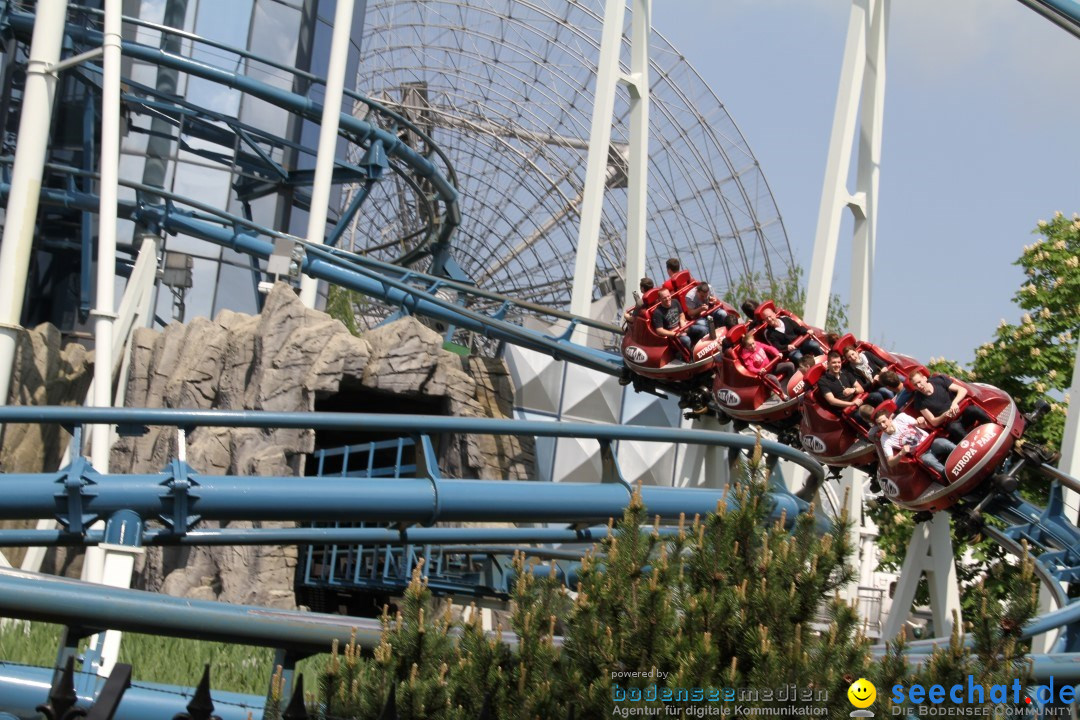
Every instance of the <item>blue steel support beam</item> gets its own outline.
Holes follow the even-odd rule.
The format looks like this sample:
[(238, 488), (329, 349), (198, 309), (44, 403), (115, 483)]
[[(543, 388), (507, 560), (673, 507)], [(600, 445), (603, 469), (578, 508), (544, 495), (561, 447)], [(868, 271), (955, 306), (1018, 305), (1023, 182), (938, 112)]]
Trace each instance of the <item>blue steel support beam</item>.
[(1075, 0), (1018, 0), (1023, 4), (1076, 37), (1080, 38), (1080, 3)]
[[(608, 527), (599, 525), (583, 529), (537, 528), (406, 528), (401, 530), (377, 527), (349, 528), (300, 527), (292, 528), (218, 528), (196, 529), (180, 534), (158, 529), (144, 530), (141, 541), (146, 546), (231, 546), (254, 545), (349, 545), (354, 544), (388, 546), (429, 545), (513, 544), (518, 545), (556, 543), (560, 544), (595, 543), (609, 536)], [(0, 547), (57, 546), (89, 546), (104, 542), (102, 531), (92, 531), (79, 535), (57, 530), (1, 530)], [(678, 529), (661, 527), (658, 532), (663, 536), (676, 534)], [(769, 523), (778, 520), (780, 514), (776, 513), (769, 518)]]
[[(430, 525), (439, 522), (525, 522), (600, 523), (621, 515), (630, 498), (630, 489), (620, 484), (560, 483), (413, 478), (400, 478), (391, 482), (378, 478), (319, 478), (317, 482), (293, 476), (208, 476), (186, 473), (193, 482), (190, 493), (174, 494), (168, 490), (177, 480), (174, 473), (130, 475), (97, 474), (93, 483), (73, 488), (64, 471), (50, 474), (8, 474), (0, 477), (5, 498), (0, 507), (0, 518), (14, 520), (55, 516), (63, 522), (88, 524), (88, 520), (108, 517), (119, 511), (130, 510), (145, 518), (158, 517), (174, 523), (176, 532), (185, 532), (196, 516), (205, 520), (395, 522)], [(719, 502), (734, 503), (734, 496), (721, 490), (643, 487), (640, 493), (650, 516), (657, 515), (669, 520), (713, 512)], [(772, 494), (775, 513), (785, 513), (790, 522), (806, 507), (791, 495)], [(188, 506), (177, 515), (177, 508), (185, 497)]]
[[(322, 106), (310, 98), (275, 87), (246, 76), (211, 66), (204, 63), (125, 40), (121, 45), (124, 56), (177, 70), (234, 89), (284, 108), (316, 123), (321, 122)], [(445, 221), (450, 230), (460, 224), (461, 218), (457, 192), (428, 159), (402, 141), (394, 134), (357, 118), (348, 113), (341, 113), (340, 122), (341, 132), (351, 134), (359, 143), (380, 140), (388, 156), (397, 158), (410, 167), (415, 175), (429, 181), (446, 206), (447, 217)], [(91, 46), (102, 45), (101, 33), (90, 28), (68, 25), (66, 34), (78, 42)], [(14, 11), (6, 19), (13, 29), (27, 34), (33, 28), (34, 14)]]
[[(209, 427), (237, 427), (394, 432), (406, 435), (453, 433), (464, 434), (589, 438), (613, 441), (628, 440), (726, 447), (748, 451), (753, 449), (758, 441), (745, 435), (709, 431), (622, 425), (414, 415), (284, 412), (142, 408), (105, 408), (46, 406), (0, 406), (0, 423), (37, 423), (66, 425), (105, 424), (134, 426)], [(824, 468), (805, 453), (781, 443), (761, 438), (760, 443), (765, 454), (788, 460), (802, 467), (818, 479), (824, 479)], [(679, 490), (672, 488), (644, 488), (644, 490)]]
[[(65, 578), (5, 568), (0, 570), (0, 616), (61, 624), (77, 624), (98, 630), (111, 629), (291, 650), (302, 654), (328, 652), (335, 639), (344, 647), (355, 627), (357, 643), (368, 650), (376, 647), (381, 637), (380, 620), (205, 601), (175, 597), (137, 590), (114, 588)], [(507, 631), (502, 637), (512, 644), (516, 637)]]
[[(507, 321), (490, 317), (436, 297), (423, 290), (364, 268), (334, 254), (309, 249), (311, 253), (304, 258), (303, 269), (309, 276), (335, 283), (364, 294), (405, 308), (410, 312), (434, 318), (492, 338), (521, 346), (609, 374), (620, 374), (623, 366), (621, 356), (571, 343), (566, 337), (554, 338)], [(158, 227), (169, 232), (191, 235), (257, 258), (268, 258), (274, 246), (271, 242), (260, 239), (255, 233), (226, 228), (177, 210), (170, 205), (162, 206), (138, 205), (121, 201), (118, 213), (119, 217)], [(99, 203), (97, 196), (71, 191), (42, 189), (42, 203), (78, 208), (97, 207)], [(11, 185), (1, 184), (0, 195), (7, 196)], [(281, 236), (262, 228), (264, 234)]]

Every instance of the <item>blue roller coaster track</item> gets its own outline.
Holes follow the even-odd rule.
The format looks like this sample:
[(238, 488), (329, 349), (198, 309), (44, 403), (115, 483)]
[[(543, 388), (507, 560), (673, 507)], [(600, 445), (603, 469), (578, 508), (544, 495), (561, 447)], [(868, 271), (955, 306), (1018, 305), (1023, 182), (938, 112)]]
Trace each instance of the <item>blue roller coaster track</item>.
[[(0, 530), (0, 547), (27, 546), (288, 544), (308, 546), (306, 581), (398, 590), (421, 558), (436, 591), (505, 596), (513, 575), (507, 557), (522, 547), (572, 583), (579, 546), (605, 537), (607, 519), (620, 513), (632, 492), (619, 470), (612, 443), (640, 441), (751, 449), (755, 439), (733, 434), (640, 427), (414, 416), (37, 407), (2, 407), (0, 423), (51, 423), (74, 430), (72, 461), (54, 473), (6, 474), (0, 520), (56, 517), (59, 530)], [(255, 270), (283, 240), (296, 248), (296, 271), (476, 335), (522, 347), (610, 375), (623, 371), (621, 356), (573, 341), (578, 327), (613, 339), (619, 328), (475, 288), (457, 271), (451, 252), (455, 228), (461, 221), (454, 170), (429, 136), (395, 111), (355, 93), (350, 96), (370, 109), (369, 120), (342, 113), (340, 135), (364, 155), (358, 164), (338, 162), (334, 178), (365, 187), (336, 219), (323, 247), (152, 185), (122, 181), (136, 196), (120, 203), (119, 216), (160, 232), (187, 234), (250, 256)], [(271, 646), (289, 672), (296, 660), (355, 634), (364, 648), (376, 645), (381, 631), (376, 621), (182, 599), (12, 570), (0, 570), (0, 615), (59, 623), (67, 628), (56, 667), (78, 654), (78, 640), (105, 628)], [(309, 478), (204, 476), (177, 458), (156, 474), (98, 474), (78, 449), (82, 425), (112, 423), (125, 433), (142, 433), (146, 426), (291, 428), (394, 432), (402, 439), (317, 454), (319, 465), (335, 453), (354, 456), (340, 462), (342, 472)], [(985, 531), (1010, 552), (1033, 554), (1041, 577), (1063, 607), (1032, 622), (1027, 636), (1064, 628), (1054, 654), (1033, 656), (1034, 675), (1080, 684), (1080, 604), (1070, 604), (1059, 584), (1080, 579), (1080, 531), (1066, 518), (1061, 487), (1080, 490), (1080, 482), (1046, 465), (1037, 469), (1054, 482), (1044, 509), (1011, 494), (990, 495), (982, 509), (1005, 524)], [(601, 484), (510, 482), (441, 478), (433, 439), (442, 432), (588, 438), (599, 444), (603, 464)], [(185, 145), (208, 160), (243, 169), (236, 196), (245, 204), (285, 187), (310, 186), (311, 173), (286, 169), (272, 155), (296, 144), (125, 78), (124, 107), (167, 120), (180, 142), (203, 141), (238, 149), (229, 157)], [(371, 189), (389, 171), (425, 198), (427, 223), (390, 263), (336, 249), (335, 245)], [(233, 88), (317, 123), (323, 109), (310, 98), (213, 65), (132, 41), (123, 42), (124, 56)], [(54, 678), (54, 670), (0, 663), (0, 709), (17, 717), (32, 717)], [(41, 202), (64, 211), (97, 212), (100, 198), (91, 191), (93, 170), (52, 162)], [(721, 491), (648, 487), (641, 490), (648, 510), (671, 522), (682, 515), (704, 514), (731, 498)], [(181, 710), (178, 689), (143, 684), (129, 690), (116, 716), (122, 720), (169, 716)], [(226, 720), (262, 713), (264, 698), (215, 692), (216, 713)], [(1072, 0), (1021, 0), (1076, 34), (1080, 13)], [(5, 2), (0, 29), (25, 42), (33, 28), (34, 14)], [(815, 460), (785, 445), (762, 440), (764, 453), (798, 464), (820, 481), (825, 472)], [(307, 525), (293, 528), (205, 529), (200, 520), (294, 520)], [(101, 44), (103, 35), (91, 25), (69, 24), (66, 37), (69, 56)], [(773, 516), (790, 521), (810, 506), (777, 484), (771, 494)], [(552, 523), (554, 527), (494, 528), (432, 527), (441, 520)], [(155, 27), (320, 83), (314, 76), (173, 30)], [(555, 335), (528, 329), (518, 319), (524, 313), (564, 324)], [(98, 693), (104, 680), (83, 670), (76, 685), (83, 697)], [(97, 67), (87, 64), (70, 71), (91, 88), (100, 85)], [(9, 194), (11, 158), (0, 158), (0, 194)], [(401, 127), (423, 138), (428, 151), (422, 154), (400, 138)], [(915, 659), (934, 647), (929, 641), (911, 645)], [(389, 466), (374, 461), (383, 450), (396, 456)], [(90, 236), (84, 232), (80, 249), (89, 258)], [(413, 267), (430, 257), (429, 273)], [(90, 527), (97, 519), (107, 521), (103, 532)], [(527, 546), (563, 544), (567, 549)]]

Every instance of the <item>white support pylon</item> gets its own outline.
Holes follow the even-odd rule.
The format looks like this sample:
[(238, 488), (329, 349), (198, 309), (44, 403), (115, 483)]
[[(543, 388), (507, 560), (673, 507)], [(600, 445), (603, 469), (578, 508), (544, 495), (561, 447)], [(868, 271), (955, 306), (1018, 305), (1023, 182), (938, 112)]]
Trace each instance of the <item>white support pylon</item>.
[[(1065, 397), (1067, 412), (1061, 447), (1061, 455), (1058, 465), (1059, 469), (1073, 477), (1080, 477), (1080, 342), (1078, 342), (1075, 357), (1071, 385)], [(1066, 515), (1074, 524), (1078, 522), (1078, 508), (1080, 508), (1080, 497), (1071, 490), (1063, 488), (1063, 498), (1066, 509)]]
[(632, 293), (644, 272), (648, 158), (649, 63), (648, 40), (651, 30), (651, 0), (634, 0), (631, 36), (631, 73), (621, 74), (619, 64), (626, 0), (606, 0), (598, 66), (576, 257), (570, 312), (587, 316), (592, 303), (600, 229), (608, 168), (615, 97), (618, 83), (626, 83), (630, 90), (630, 140), (628, 161), (628, 194), (625, 280), (627, 304), (632, 304)]
[(645, 275), (648, 161), (649, 155), (649, 37), (651, 29), (651, 0), (633, 0), (631, 36), (631, 61), (630, 74), (621, 78), (627, 85), (630, 97), (630, 129), (628, 153), (627, 234), (626, 240), (624, 277), (625, 287), (623, 307), (634, 305), (633, 294), (637, 287), (639, 279)]
[(928, 581), (935, 638), (949, 638), (955, 619), (960, 619), (960, 605), (957, 575), (953, 555), (953, 547), (950, 532), (950, 519), (947, 513), (937, 513), (931, 521), (918, 524), (915, 528), (897, 582), (889, 615), (882, 628), (882, 639), (889, 642), (901, 631), (910, 611), (920, 579), (925, 572)]
[(19, 125), (19, 137), (16, 147), (0, 251), (0, 405), (7, 404), (9, 395), (34, 232), (49, 138), (57, 77), (53, 69), (60, 57), (66, 19), (67, 0), (43, 0), (37, 3)]
[[(868, 339), (877, 224), (886, 70), (887, 32), (890, 0), (852, 0), (846, 43), (817, 225), (804, 316), (810, 324), (825, 327), (844, 209), (850, 209), (854, 217), (849, 321), (851, 331), (860, 339)], [(842, 491), (847, 490), (846, 510), (855, 522), (852, 539), (864, 552), (871, 549), (861, 541), (860, 520), (862, 516), (861, 476), (849, 469), (843, 473)], [(950, 551), (938, 560), (949, 564), (949, 572), (938, 571), (936, 576), (953, 585), (931, 597), (932, 605), (959, 595), (954, 562)], [(861, 584), (870, 584), (875, 563), (857, 557)], [(854, 193), (848, 190), (848, 178), (856, 141), (858, 148)], [(932, 607), (936, 614), (949, 615), (957, 607)], [(848, 587), (848, 596), (853, 598), (857, 586)], [(905, 618), (910, 606), (910, 600), (902, 610)]]
[[(1061, 457), (1058, 464), (1060, 470), (1073, 477), (1080, 477), (1080, 343), (1078, 343), (1074, 363), (1071, 386), (1066, 395), (1067, 407), (1066, 421), (1061, 446)], [(1079, 523), (1078, 510), (1080, 498), (1075, 492), (1067, 488), (1062, 489), (1066, 518), (1075, 524)], [(1032, 641), (1032, 652), (1049, 653), (1061, 633), (1059, 629), (1035, 637)], [(1044, 585), (1040, 585), (1039, 610), (1041, 614), (1058, 608), (1053, 596)]]
[[(117, 232), (121, 113), (121, 64), (122, 0), (105, 0), (104, 9), (101, 140), (98, 245), (94, 316), (95, 338), (95, 354), (93, 407), (113, 407), (113, 347), (114, 323), (117, 317), (115, 305), (115, 267)], [(104, 547), (90, 547), (84, 557), (83, 578), (89, 581), (119, 587), (130, 587), (132, 564), (128, 562), (126, 554), (116, 557), (114, 551)], [(106, 424), (91, 425), (91, 462), (97, 472), (108, 473), (113, 428)], [(102, 642), (115, 651), (119, 648), (121, 633), (110, 629)], [(99, 676), (109, 676), (116, 661), (114, 651), (111, 660), (96, 667)], [(103, 527), (100, 521), (92, 527)]]
[[(342, 104), (345, 73), (354, 8), (354, 0), (338, 0), (336, 5), (319, 140), (306, 239), (310, 243), (323, 245), (325, 239), (327, 215), (338, 141), (338, 134)], [(316, 279), (303, 275), (301, 279), (300, 301), (308, 308), (315, 308), (318, 284)]]
[[(825, 327), (843, 211), (846, 207), (853, 212), (855, 219), (851, 274), (850, 330), (860, 338), (869, 337), (870, 289), (874, 258), (884, 96), (888, 0), (853, 0), (833, 124), (804, 313), (807, 322), (820, 327)], [(845, 589), (844, 594), (850, 600), (857, 598), (858, 586), (871, 584), (874, 564), (859, 554), (868, 549), (863, 541), (863, 477), (851, 468), (843, 472), (839, 493), (852, 523), (851, 537), (861, 577)], [(848, 176), (857, 133), (859, 150), (855, 194), (848, 192)]]
[[(856, 219), (852, 269), (851, 325), (854, 332), (865, 339), (869, 329), (870, 281), (873, 266), (884, 97), (888, 0), (853, 0), (831, 136), (803, 317), (811, 324), (821, 327), (825, 326), (843, 212), (846, 207), (852, 209)], [(859, 153), (855, 194), (848, 191), (848, 176), (857, 130), (859, 145)]]

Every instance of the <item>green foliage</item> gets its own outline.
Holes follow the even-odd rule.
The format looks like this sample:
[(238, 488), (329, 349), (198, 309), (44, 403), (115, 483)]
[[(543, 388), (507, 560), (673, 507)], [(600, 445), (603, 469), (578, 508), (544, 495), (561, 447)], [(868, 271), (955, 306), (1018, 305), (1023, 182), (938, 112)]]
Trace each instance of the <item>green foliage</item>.
[[(987, 583), (979, 582), (971, 591), (977, 610), (968, 616), (974, 619), (967, 624), (966, 631), (972, 642), (970, 648), (965, 645), (965, 638), (959, 627), (955, 627), (949, 644), (934, 651), (929, 660), (916, 668), (909, 667), (903, 655), (905, 644), (902, 636), (888, 646), (887, 654), (874, 669), (871, 678), (878, 688), (889, 688), (898, 683), (908, 687), (916, 683), (928, 687), (937, 684), (947, 688), (958, 683), (967, 687), (967, 678), (971, 674), (974, 684), (984, 686), (985, 707), (997, 705), (989, 700), (989, 686), (994, 685), (1011, 685), (1017, 678), (1022, 687), (1031, 684), (1031, 668), (1025, 657), (1029, 644), (1021, 640), (1022, 627), (1037, 613), (1037, 584), (1031, 560), (1024, 560), (1019, 568), (1007, 568), (1004, 563), (995, 564), (988, 574), (992, 581), (1006, 583), (1006, 602), (997, 601)], [(880, 714), (887, 716), (894, 715), (891, 694), (879, 691)], [(909, 701), (901, 705), (905, 711), (897, 710), (896, 714), (910, 714), (912, 705)]]
[(1060, 447), (1066, 409), (1064, 392), (1070, 387), (1078, 337), (1080, 337), (1080, 217), (1075, 215), (1071, 220), (1057, 212), (1050, 222), (1041, 221), (1035, 232), (1041, 236), (1034, 244), (1026, 246), (1016, 264), (1024, 269), (1027, 281), (1014, 296), (1014, 302), (1026, 312), (1018, 326), (1002, 321), (995, 333), (994, 339), (978, 348), (973, 367), (974, 378), (997, 386), (1009, 393), (1023, 409), (1030, 410), (1040, 399), (1051, 403), (1051, 412), (1025, 437), (1054, 448)]
[[(744, 480), (733, 487), (730, 505), (722, 503), (708, 518), (681, 522), (677, 537), (661, 537), (657, 521), (647, 530), (648, 514), (637, 492), (613, 533), (581, 562), (577, 594), (573, 599), (554, 577), (533, 575), (519, 554), (510, 623), (520, 641), (512, 648), (483, 632), (476, 617), (452, 627), (444, 613), (424, 613), (431, 597), (417, 574), (395, 622), (384, 622), (384, 639), (369, 659), (350, 643), (342, 660), (336, 648), (321, 687), (328, 716), (357, 718), (377, 718), (393, 685), (399, 718), (476, 718), (485, 707), (491, 718), (562, 720), (571, 710), (581, 718), (611, 716), (615, 688), (779, 688), (793, 683), (817, 690), (833, 712), (849, 711), (845, 692), (852, 679), (865, 673), (869, 665), (868, 642), (860, 633), (856, 611), (833, 595), (853, 577), (846, 563), (852, 553), (845, 522), (837, 522), (823, 536), (813, 514), (802, 514), (790, 531), (780, 523), (767, 527), (768, 500), (760, 451), (750, 461)], [(562, 632), (563, 645), (555, 644), (555, 632)], [(770, 703), (750, 700), (747, 708)], [(426, 715), (414, 699), (423, 697)]]
[(325, 311), (329, 316), (342, 322), (353, 336), (361, 336), (361, 331), (356, 319), (357, 315), (361, 313), (364, 306), (367, 302), (366, 297), (355, 291), (332, 284), (329, 287)]
[[(1001, 321), (993, 340), (980, 346), (970, 371), (945, 358), (932, 358), (926, 367), (966, 381), (977, 381), (997, 386), (1010, 394), (1022, 410), (1031, 410), (1040, 399), (1051, 403), (1051, 411), (1036, 426), (1025, 431), (1025, 438), (1055, 449), (1060, 447), (1068, 398), (1065, 392), (1071, 385), (1077, 338), (1080, 330), (1080, 215), (1069, 219), (1057, 212), (1051, 222), (1040, 222), (1035, 232), (1041, 236), (1034, 244), (1026, 246), (1016, 264), (1022, 267), (1028, 279), (1013, 298), (1017, 305), (1026, 312), (1018, 326)], [(903, 512), (889, 505), (870, 508), (871, 515), (881, 531), (878, 541), (883, 556), (882, 569), (898, 569), (914, 525)], [(1004, 553), (995, 543), (953, 537), (959, 578), (965, 587), (984, 575), (988, 564), (1003, 557)], [(986, 577), (987, 589), (995, 598), (1007, 596), (1006, 572)], [(1045, 501), (1045, 480), (1032, 481), (1024, 476), (1023, 492), (1037, 502)], [(976, 596), (963, 592), (962, 599), (965, 615), (976, 610)], [(973, 550), (972, 562), (960, 562), (966, 550)], [(924, 594), (915, 601), (926, 601)]]
[[(958, 533), (955, 526), (950, 526), (954, 558), (956, 563), (957, 579), (963, 589), (977, 582), (985, 582), (992, 597), (1007, 598), (1008, 588), (1002, 574), (987, 577), (986, 572), (991, 563), (1003, 561), (1007, 553), (997, 544), (981, 537), (972, 537)], [(899, 572), (915, 526), (912, 514), (891, 503), (872, 502), (867, 504), (867, 511), (879, 530), (875, 543), (881, 554), (878, 569), (884, 572)], [(976, 595), (962, 591), (960, 598), (963, 615), (967, 617), (979, 610), (979, 601)], [(913, 602), (917, 605), (929, 604), (928, 588), (924, 580), (919, 586)], [(985, 518), (988, 523), (996, 522), (993, 518)]]
[[(801, 317), (805, 309), (806, 292), (802, 266), (789, 267), (785, 276), (766, 278), (755, 272), (740, 278), (739, 282), (725, 292), (723, 299), (736, 307), (749, 298), (761, 303), (771, 298), (778, 305)], [(825, 330), (842, 334), (846, 331), (848, 321), (847, 308), (838, 295), (834, 294), (829, 298)]]

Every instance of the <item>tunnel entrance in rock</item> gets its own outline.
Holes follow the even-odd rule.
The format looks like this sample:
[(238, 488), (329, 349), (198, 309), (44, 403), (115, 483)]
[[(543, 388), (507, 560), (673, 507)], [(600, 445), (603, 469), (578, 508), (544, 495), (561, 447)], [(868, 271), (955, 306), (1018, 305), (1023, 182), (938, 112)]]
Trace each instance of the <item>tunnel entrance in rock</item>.
[[(372, 413), (448, 416), (448, 402), (445, 396), (438, 397), (390, 393), (365, 387), (358, 382), (350, 383), (343, 380), (338, 392), (323, 398), (316, 398), (314, 410), (319, 412)], [(317, 459), (319, 451), (390, 441), (401, 437), (402, 433), (371, 430), (324, 430), (316, 432), (314, 444), (315, 454), (305, 466), (305, 475), (312, 476), (319, 474)], [(340, 474), (342, 467), (340, 458), (325, 456), (322, 476)], [(384, 449), (376, 449), (374, 460), (377, 467), (384, 467), (389, 453)], [(415, 450), (411, 447), (404, 449), (409, 464), (415, 464)]]
[[(393, 572), (395, 559), (385, 546), (312, 545), (299, 547), (295, 587), (297, 602), (318, 612), (338, 613), (356, 616), (377, 617), (392, 597), (382, 575), (388, 571)], [(305, 464), (305, 476), (324, 476), (375, 477), (392, 484), (396, 476), (415, 477), (417, 449), (412, 438), (398, 431), (336, 429), (316, 431), (313, 452)], [(343, 381), (338, 393), (315, 399), (316, 412), (379, 413), (422, 415), (449, 415), (448, 398), (384, 392), (366, 387), (357, 382)], [(379, 522), (313, 523), (317, 527), (386, 527)]]

